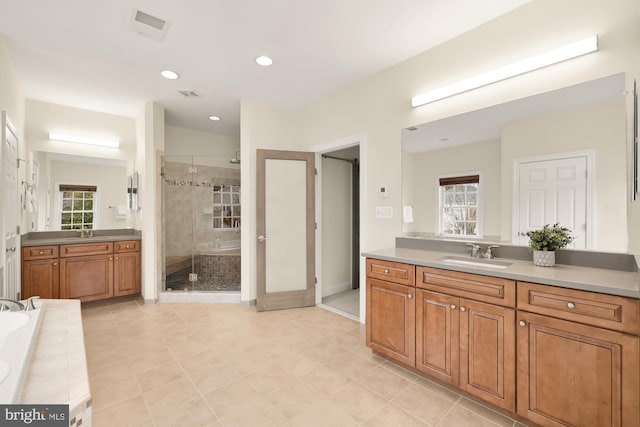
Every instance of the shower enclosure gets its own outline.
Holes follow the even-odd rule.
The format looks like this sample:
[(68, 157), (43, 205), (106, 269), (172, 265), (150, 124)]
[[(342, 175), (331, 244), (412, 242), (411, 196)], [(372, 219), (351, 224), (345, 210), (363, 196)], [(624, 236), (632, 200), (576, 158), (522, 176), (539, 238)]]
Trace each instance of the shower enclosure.
[(162, 158), (162, 210), (164, 291), (193, 291), (240, 292), (240, 234), (241, 230), (240, 181), (240, 170), (236, 162), (229, 162), (229, 156), (179, 156), (167, 155)]

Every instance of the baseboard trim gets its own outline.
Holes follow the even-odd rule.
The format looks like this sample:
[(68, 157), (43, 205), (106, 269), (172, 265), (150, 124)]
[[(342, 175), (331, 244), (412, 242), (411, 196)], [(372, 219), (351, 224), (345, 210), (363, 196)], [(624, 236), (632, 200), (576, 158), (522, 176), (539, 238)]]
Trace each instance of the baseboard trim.
[(322, 291), (322, 298), (326, 297), (342, 292), (346, 291), (351, 289), (351, 282), (344, 282), (346, 283), (341, 283), (336, 285), (330, 286), (323, 286)]

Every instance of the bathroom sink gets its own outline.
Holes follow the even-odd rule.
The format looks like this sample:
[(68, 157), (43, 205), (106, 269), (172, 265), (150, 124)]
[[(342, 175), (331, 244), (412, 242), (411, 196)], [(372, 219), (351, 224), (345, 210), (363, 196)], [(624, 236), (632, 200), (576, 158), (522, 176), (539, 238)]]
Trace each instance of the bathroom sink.
[(485, 259), (465, 257), (451, 256), (448, 256), (437, 259), (446, 263), (459, 265), (463, 265), (475, 267), (482, 267), (498, 269), (505, 269), (512, 265), (512, 263), (508, 262), (491, 259)]

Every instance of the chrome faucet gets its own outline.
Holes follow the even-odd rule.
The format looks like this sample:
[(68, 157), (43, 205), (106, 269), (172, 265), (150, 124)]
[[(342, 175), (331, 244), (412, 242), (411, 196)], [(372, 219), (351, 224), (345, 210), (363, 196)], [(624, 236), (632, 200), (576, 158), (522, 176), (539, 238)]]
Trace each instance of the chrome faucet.
[(27, 311), (31, 311), (36, 309), (37, 308), (34, 303), (34, 300), (39, 299), (40, 299), (40, 296), (32, 296), (27, 299), (24, 310)]
[(499, 246), (495, 245), (491, 245), (489, 246), (488, 246), (484, 256), (487, 259), (493, 259), (494, 257), (492, 250), (494, 248), (499, 248)]
[(25, 307), (21, 302), (13, 300), (7, 299), (0, 299), (0, 311), (7, 311), (7, 310), (12, 312), (25, 310)]
[(472, 243), (466, 243), (466, 245), (471, 246), (472, 250), (471, 253), (471, 257), (475, 258), (479, 258), (481, 257), (482, 249), (479, 245)]

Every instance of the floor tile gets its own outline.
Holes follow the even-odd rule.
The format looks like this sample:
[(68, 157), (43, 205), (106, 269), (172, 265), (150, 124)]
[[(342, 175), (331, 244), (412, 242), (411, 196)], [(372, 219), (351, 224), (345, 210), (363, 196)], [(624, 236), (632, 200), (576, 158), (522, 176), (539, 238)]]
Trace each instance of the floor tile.
[(296, 379), (293, 375), (289, 373), (279, 365), (274, 363), (263, 369), (246, 376), (246, 381), (252, 388), (261, 393), (266, 395), (272, 392), (277, 391)]
[(186, 378), (186, 374), (178, 362), (173, 361), (166, 365), (155, 368), (136, 374), (136, 376), (142, 390), (145, 391), (164, 384), (176, 381), (183, 378)]
[(498, 425), (474, 412), (466, 409), (459, 405), (456, 405), (443, 419), (438, 426), (441, 427), (497, 427)]
[(354, 427), (359, 425), (341, 409), (331, 402), (322, 400), (311, 404), (306, 409), (289, 421), (287, 427)]
[(362, 425), (368, 427), (428, 427), (430, 426), (402, 409), (393, 403), (389, 403)]
[(168, 409), (199, 397), (199, 393), (188, 378), (183, 378), (176, 381), (158, 386), (150, 389), (143, 392), (143, 396), (152, 417), (156, 416)]
[(448, 412), (455, 405), (456, 401), (448, 398), (440, 394), (424, 388), (414, 383), (398, 394), (393, 400), (394, 403), (409, 413), (430, 425), (435, 426)]
[(194, 427), (205, 427), (219, 422), (217, 418), (208, 405), (202, 398), (198, 398), (169, 409), (153, 418), (154, 423), (156, 427), (171, 427), (175, 426)]
[(475, 402), (467, 398), (463, 398), (458, 402), (458, 406), (473, 412), (503, 427), (510, 427), (514, 425), (514, 420)]
[(385, 399), (369, 390), (362, 385), (352, 382), (336, 392), (333, 397), (334, 403), (339, 405), (344, 412), (345, 412), (358, 423), (363, 423), (387, 403)]
[(409, 386), (412, 382), (381, 366), (376, 366), (373, 369), (366, 371), (361, 375), (356, 378), (356, 381), (368, 388), (370, 390), (382, 396), (388, 400), (393, 399), (396, 395)]
[(137, 426), (149, 424), (151, 419), (143, 398), (139, 396), (108, 407), (102, 410), (94, 411), (92, 415), (92, 427)]
[(222, 418), (235, 411), (242, 409), (247, 402), (252, 402), (262, 406), (268, 403), (264, 396), (249, 386), (244, 379), (226, 385), (205, 395), (206, 400), (218, 417)]
[(97, 411), (113, 405), (141, 395), (141, 391), (138, 383), (134, 377), (128, 377), (101, 387), (91, 387), (92, 406), (94, 411)]
[(260, 426), (262, 427), (283, 426), (286, 421), (282, 414), (271, 405), (258, 405), (253, 402), (247, 402), (242, 409), (234, 411), (221, 419), (222, 423), (224, 427), (253, 427)]

